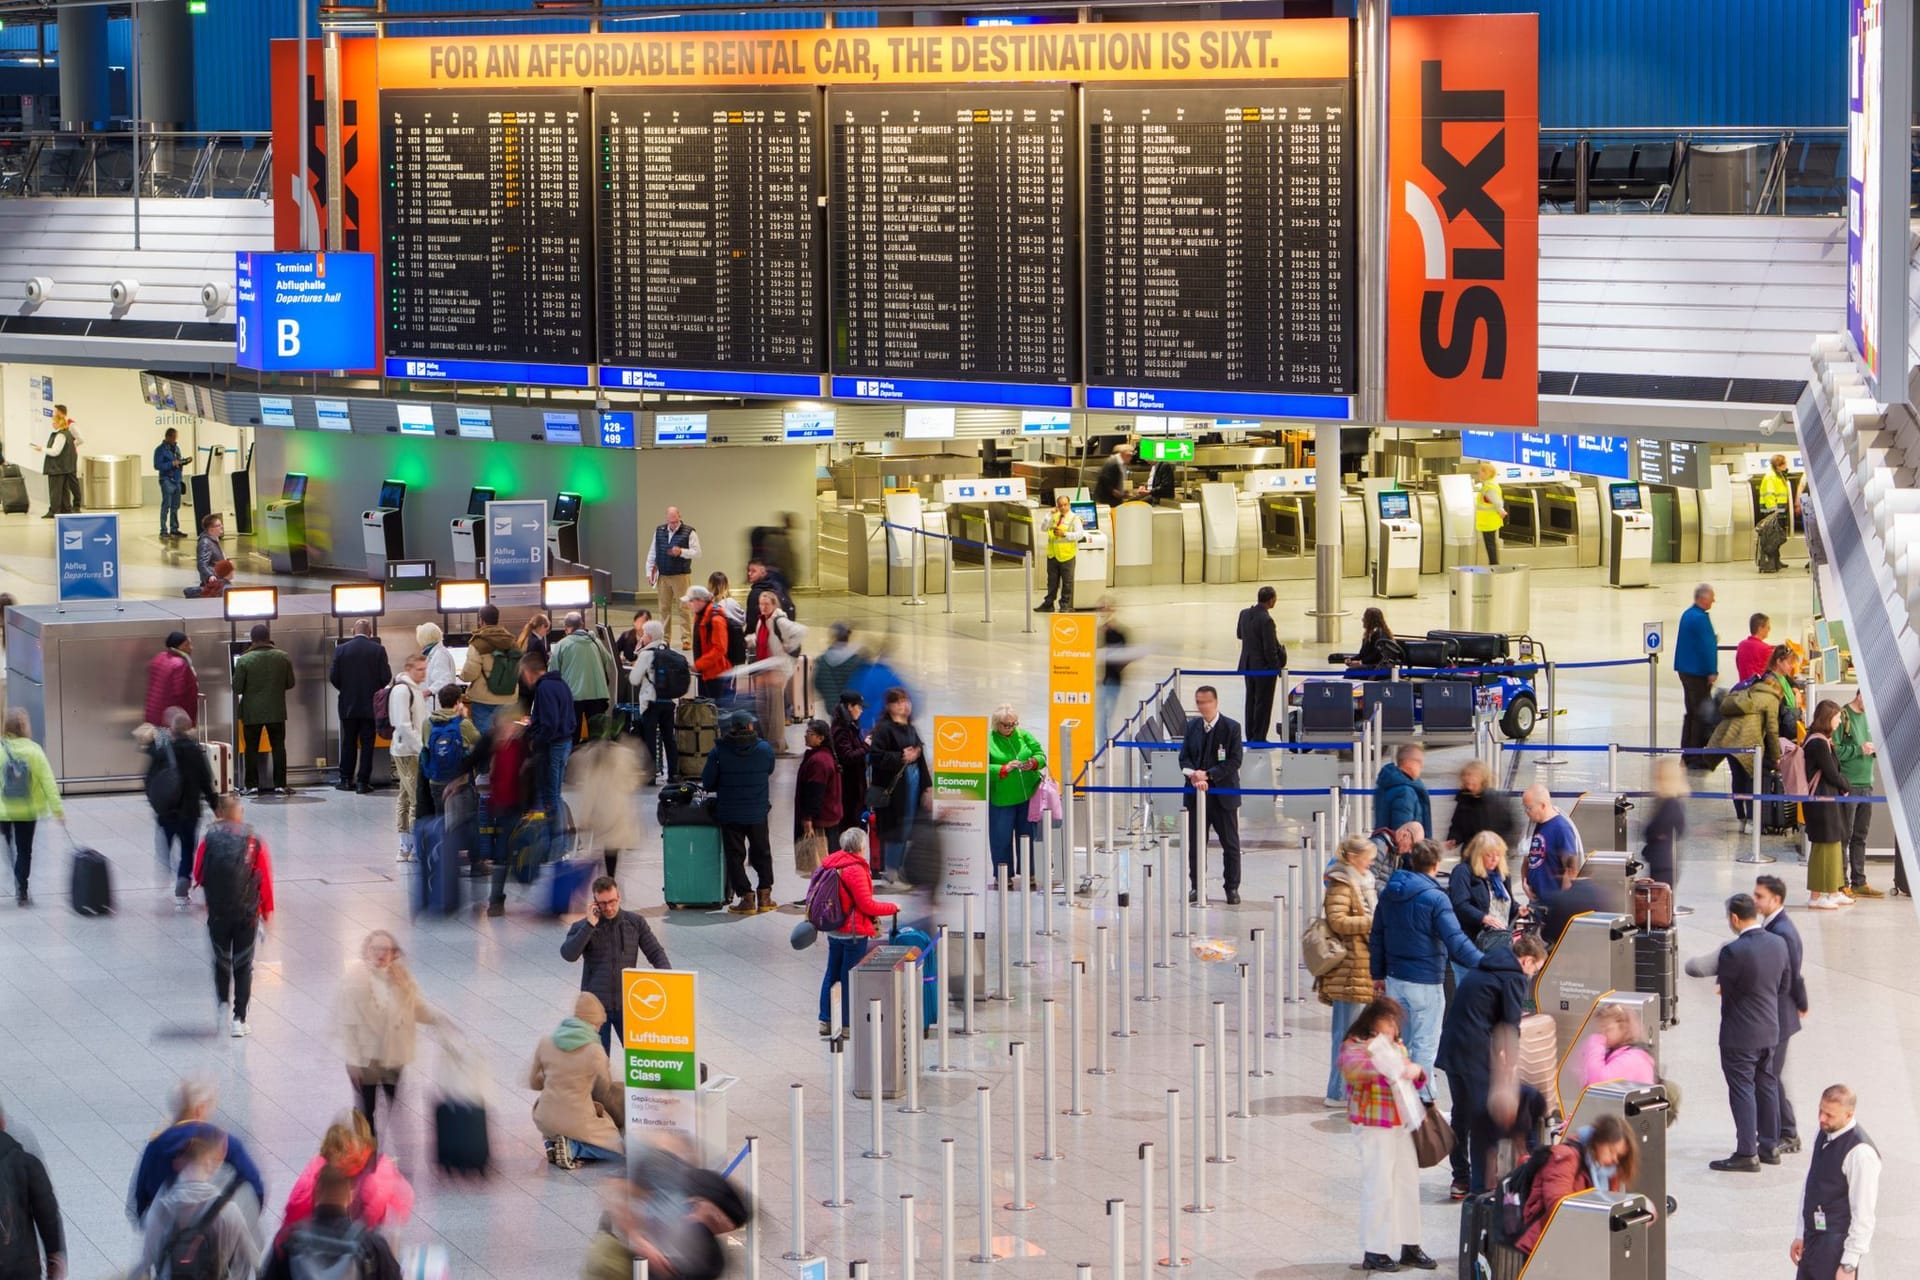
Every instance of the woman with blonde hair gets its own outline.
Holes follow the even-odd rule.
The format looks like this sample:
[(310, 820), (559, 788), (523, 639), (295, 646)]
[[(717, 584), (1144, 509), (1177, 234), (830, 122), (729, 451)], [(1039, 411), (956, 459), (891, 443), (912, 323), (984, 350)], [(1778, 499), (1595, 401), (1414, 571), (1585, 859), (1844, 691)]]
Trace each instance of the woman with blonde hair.
[(1488, 933), (1508, 931), (1515, 911), (1504, 873), (1508, 848), (1504, 839), (1493, 831), (1482, 831), (1467, 842), (1459, 861), (1449, 874), (1448, 894), (1463, 932), (1484, 950)]
[(1350, 1023), (1373, 998), (1369, 938), (1379, 890), (1371, 868), (1379, 852), (1372, 841), (1363, 836), (1347, 836), (1338, 845), (1335, 858), (1325, 873), (1324, 915), (1330, 932), (1346, 947), (1346, 955), (1336, 967), (1313, 981), (1318, 999), (1332, 1009), (1330, 1067), (1323, 1105), (1330, 1109), (1345, 1107), (1348, 1093), (1338, 1061)]
[(360, 1110), (370, 1134), (375, 1132), (375, 1109), (378, 1092), (384, 1091), (391, 1113), (401, 1073), (415, 1058), (417, 1023), (437, 1023), (435, 1014), (425, 1003), (392, 934), (384, 930), (374, 930), (363, 943), (360, 962), (349, 972), (336, 1005), (335, 1019), (350, 1079), (357, 1092)]
[(720, 571), (715, 571), (709, 575), (707, 586), (712, 596), (712, 604), (720, 609), (724, 616), (730, 621), (744, 627), (746, 618), (744, 606), (733, 596), (728, 575)]
[(550, 657), (550, 645), (547, 638), (551, 629), (551, 619), (543, 612), (535, 612), (527, 621), (516, 638), (515, 644), (522, 654), (537, 652)]

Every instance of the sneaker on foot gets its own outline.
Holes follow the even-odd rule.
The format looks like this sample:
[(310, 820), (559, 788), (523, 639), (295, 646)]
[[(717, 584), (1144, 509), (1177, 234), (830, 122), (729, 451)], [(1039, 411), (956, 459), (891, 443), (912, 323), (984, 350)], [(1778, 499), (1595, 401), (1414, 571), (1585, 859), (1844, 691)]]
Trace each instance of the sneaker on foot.
[(504, 902), (489, 902), (486, 911), (487, 918), (499, 918), (504, 916)]
[(818, 1033), (821, 1038), (831, 1038), (833, 1033), (832, 1024), (827, 1021), (820, 1021), (818, 1024)]
[(237, 1018), (233, 1021), (230, 1033), (232, 1038), (245, 1038), (249, 1033), (248, 1025), (245, 1021)]
[(1450, 1184), (1449, 1198), (1454, 1201), (1462, 1201), (1468, 1196), (1468, 1187), (1466, 1183), (1456, 1180)]
[(1831, 900), (1830, 896), (1825, 894), (1812, 894), (1808, 903), (1809, 909), (1818, 910), (1830, 910), (1837, 909), (1837, 903)]
[(1327, 1109), (1332, 1110), (1343, 1110), (1347, 1108), (1347, 1103), (1345, 1099), (1328, 1097), (1322, 1099), (1322, 1106)]
[(1855, 899), (1844, 892), (1839, 892), (1829, 896), (1830, 904), (1837, 908), (1844, 908), (1856, 905)]

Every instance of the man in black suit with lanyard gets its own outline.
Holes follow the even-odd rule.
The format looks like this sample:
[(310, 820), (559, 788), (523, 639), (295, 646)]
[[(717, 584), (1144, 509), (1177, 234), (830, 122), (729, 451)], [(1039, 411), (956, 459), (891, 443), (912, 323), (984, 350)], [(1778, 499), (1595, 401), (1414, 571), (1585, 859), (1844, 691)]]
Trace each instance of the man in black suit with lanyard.
[(1187, 789), (1184, 801), (1188, 814), (1190, 890), (1189, 903), (1200, 903), (1201, 868), (1200, 853), (1203, 836), (1197, 825), (1196, 792), (1206, 792), (1206, 824), (1219, 839), (1223, 857), (1223, 885), (1228, 905), (1238, 905), (1241, 864), (1238, 824), (1239, 796), (1218, 791), (1238, 792), (1243, 751), (1241, 725), (1220, 713), (1216, 688), (1202, 685), (1195, 692), (1196, 716), (1189, 719), (1178, 759)]
[(1745, 893), (1732, 895), (1727, 904), (1729, 926), (1736, 936), (1713, 956), (1687, 961), (1687, 974), (1697, 977), (1717, 974), (1722, 1002), (1719, 1036), (1720, 1055), (1736, 1129), (1736, 1150), (1730, 1158), (1709, 1162), (1714, 1171), (1758, 1172), (1762, 1164), (1779, 1164), (1779, 1084), (1775, 1058), (1782, 1036), (1780, 1009), (1791, 997), (1791, 963), (1787, 944), (1763, 926), (1754, 897)]

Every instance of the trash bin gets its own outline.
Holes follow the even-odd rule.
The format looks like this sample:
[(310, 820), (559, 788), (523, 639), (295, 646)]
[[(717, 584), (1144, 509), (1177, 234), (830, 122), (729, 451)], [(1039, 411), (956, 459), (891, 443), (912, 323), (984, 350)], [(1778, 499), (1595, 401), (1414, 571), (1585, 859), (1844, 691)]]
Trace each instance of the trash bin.
[(139, 459), (136, 455), (91, 455), (82, 458), (83, 502), (88, 510), (109, 510), (137, 508), (143, 505)]
[(1492, 632), (1510, 635), (1526, 634), (1530, 625), (1530, 568), (1525, 565), (1504, 565), (1494, 566), (1456, 565), (1449, 570), (1450, 601), (1449, 628), (1458, 631)]
[[(919, 1035), (920, 994), (909, 989), (912, 962), (919, 948), (894, 945), (883, 945), (872, 948), (853, 971), (850, 985), (853, 1068), (853, 1092), (856, 1097), (870, 1097), (873, 1087), (873, 1036), (881, 1036), (881, 1097), (899, 1097), (904, 1089), (906, 1035)], [(869, 1019), (869, 1001), (881, 1001), (881, 1024), (876, 1027)]]

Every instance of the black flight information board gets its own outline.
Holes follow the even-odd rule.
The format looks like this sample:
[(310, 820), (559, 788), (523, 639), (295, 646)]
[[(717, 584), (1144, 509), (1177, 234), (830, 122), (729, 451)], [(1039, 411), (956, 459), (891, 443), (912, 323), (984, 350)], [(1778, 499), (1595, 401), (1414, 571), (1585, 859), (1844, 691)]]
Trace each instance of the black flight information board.
[(595, 96), (598, 182), (600, 358), (606, 364), (674, 368), (817, 372), (823, 367), (821, 303), (824, 257), (818, 214), (818, 92), (802, 88), (706, 93), (599, 91)]
[(592, 257), (587, 100), (584, 90), (536, 90), (478, 94), (436, 91), (389, 91), (381, 94), (384, 180), (382, 190), (385, 349), (388, 357), (435, 356), (454, 362), (500, 360), (586, 366), (594, 359), (592, 300), (588, 280)]
[(1077, 373), (1075, 228), (1076, 138), (1071, 89), (1047, 87), (835, 91), (830, 97), (836, 373), (1070, 385)]
[(1351, 177), (1348, 84), (1305, 81), (1241, 87), (1089, 88), (1085, 94), (1087, 142), (1087, 383), (1113, 386), (1206, 388), (1246, 393), (1350, 394), (1355, 382), (1354, 198)]

